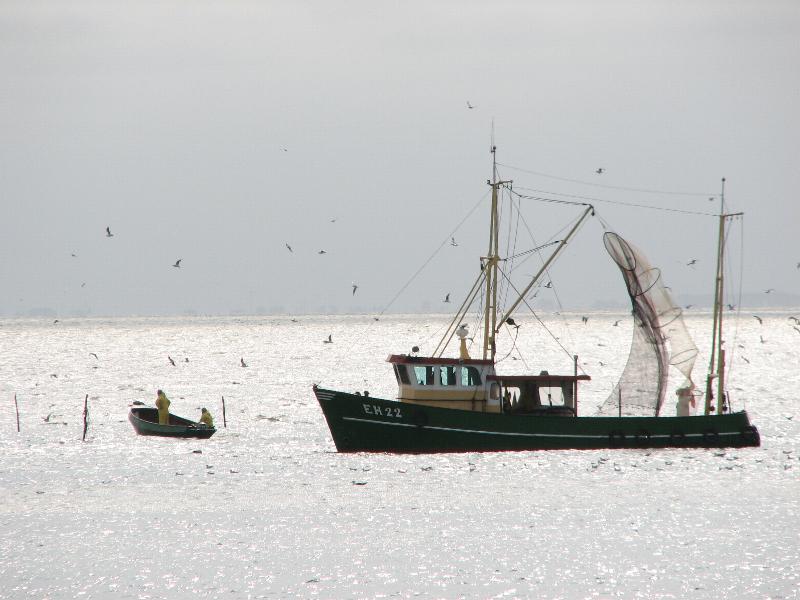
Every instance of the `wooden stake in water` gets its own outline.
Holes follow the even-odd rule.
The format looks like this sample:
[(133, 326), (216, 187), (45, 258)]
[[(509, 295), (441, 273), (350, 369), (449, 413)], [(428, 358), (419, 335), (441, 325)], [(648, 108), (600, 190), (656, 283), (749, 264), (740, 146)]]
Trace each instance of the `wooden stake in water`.
[(18, 407), (17, 398), (16, 394), (14, 394), (14, 399), (16, 416), (16, 420), (17, 432), (20, 432), (19, 415)]
[(83, 415), (83, 441), (85, 441), (88, 425), (88, 394), (86, 394), (85, 399)]
[(222, 396), (222, 404), (223, 420), (223, 424), (226, 429), (227, 426), (226, 420), (226, 416), (225, 401), (224, 396)]

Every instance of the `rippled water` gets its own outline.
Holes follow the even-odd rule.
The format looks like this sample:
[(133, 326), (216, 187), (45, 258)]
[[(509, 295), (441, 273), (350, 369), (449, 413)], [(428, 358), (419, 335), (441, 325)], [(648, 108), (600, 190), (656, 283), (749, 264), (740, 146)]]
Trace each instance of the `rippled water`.
[[(737, 331), (731, 327), (728, 348), (737, 348), (731, 382), (735, 409), (745, 406), (762, 434), (762, 448), (737, 450), (563, 451), (415, 456), (337, 454), (310, 388), (313, 383), (394, 398), (395, 384), (384, 357), (418, 346), (430, 352), (448, 318), (435, 316), (333, 317), (215, 318), (0, 320), (0, 526), (0, 598), (67, 598), (310, 597), (333, 598), (419, 597), (638, 598), (794, 598), (800, 593), (800, 428), (798, 358), (799, 336), (785, 312), (762, 313), (763, 325), (745, 315)], [(550, 316), (544, 321), (568, 352), (523, 319), (516, 350), (501, 363), (502, 372), (572, 371), (572, 351), (593, 380), (581, 391), (581, 411), (587, 415), (609, 392), (626, 359), (630, 328), (626, 315), (592, 314), (584, 326), (580, 315)], [(159, 386), (171, 397), (173, 413), (198, 419), (200, 406), (209, 408), (221, 430), (208, 441), (136, 437), (126, 415), (132, 400), (152, 403)], [(697, 373), (707, 364), (708, 314), (693, 314), (687, 321), (702, 350)], [(90, 418), (87, 441), (81, 442), (83, 402), (88, 393)], [(18, 397), (21, 432), (16, 432), (13, 393)], [(221, 396), (225, 396), (228, 428), (222, 428)]]

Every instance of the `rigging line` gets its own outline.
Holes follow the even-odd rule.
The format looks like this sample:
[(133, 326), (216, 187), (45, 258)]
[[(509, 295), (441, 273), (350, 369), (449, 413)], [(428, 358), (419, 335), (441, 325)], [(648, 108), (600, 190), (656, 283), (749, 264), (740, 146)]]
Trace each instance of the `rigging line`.
[(561, 177), (516, 167), (502, 163), (497, 163), (498, 166), (502, 166), (514, 170), (543, 177), (572, 183), (576, 183), (589, 186), (608, 189), (663, 195), (710, 197), (716, 196), (716, 193), (686, 192), (658, 190), (608, 185)]
[[(560, 243), (562, 241), (559, 239), (544, 244), (528, 250), (523, 251), (512, 256), (510, 256), (505, 260), (511, 260), (536, 252), (553, 245)], [(517, 268), (513, 265), (509, 271), (512, 272)]]
[[(739, 264), (738, 290), (737, 297), (737, 306), (741, 307), (743, 294), (743, 281), (744, 247), (743, 242), (744, 232), (743, 221), (740, 217), (740, 241)], [(740, 319), (737, 318), (735, 322), (733, 338), (731, 346), (732, 350), (729, 362), (727, 366), (726, 381), (730, 380), (731, 374), (734, 368), (734, 363), (737, 354)], [(728, 280), (732, 279), (732, 271), (729, 264), (729, 273), (731, 276)], [(728, 397), (728, 405), (730, 411), (730, 397)], [(733, 228), (733, 224), (731, 224), (731, 229)]]
[(505, 356), (499, 360), (495, 361), (496, 365), (504, 361), (511, 355), (514, 350), (517, 350), (517, 352), (524, 365), (526, 370), (530, 370), (530, 368), (522, 353), (519, 350), (517, 346), (517, 340), (519, 333), (519, 329), (517, 326), (515, 335), (511, 336), (510, 330), (510, 326), (506, 325), (506, 330), (507, 334), (512, 338), (512, 343), (511, 348)]
[(383, 315), (414, 280), (427, 266), (447, 242), (458, 230), (464, 223), (486, 199), (487, 195), (486, 192), (477, 203), (470, 210), (467, 214), (445, 238), (422, 265), (401, 288), (384, 308), (380, 311), (379, 316)]
[[(627, 202), (610, 200), (572, 194), (570, 194), (520, 187), (519, 189), (527, 190), (540, 193), (544, 193), (563, 196), (565, 197), (623, 206), (653, 210), (701, 216), (718, 217), (719, 215), (712, 213), (664, 207), (660, 207)], [(514, 192), (521, 198), (544, 202), (569, 204), (586, 205), (586, 203), (572, 202), (550, 198), (534, 196), (530, 196)]]
[[(509, 267), (509, 271), (513, 271), (514, 267), (514, 257), (511, 253), (515, 252), (519, 235), (520, 218), (521, 212), (518, 205), (516, 207), (509, 187), (508, 201), (509, 205), (509, 213), (513, 215), (516, 211), (516, 224), (514, 228), (513, 242), (512, 239), (512, 218), (509, 218), (509, 230), (506, 247), (506, 260)], [(503, 296), (501, 305), (504, 311), (507, 305), (509, 290), (509, 286), (504, 286)]]
[[(523, 296), (522, 301), (531, 312), (540, 324), (551, 336), (568, 357), (572, 358), (573, 355), (563, 346), (560, 341), (544, 324), (524, 297)], [(508, 285), (518, 294), (520, 293), (503, 271), (500, 270), (501, 275), (508, 281)]]

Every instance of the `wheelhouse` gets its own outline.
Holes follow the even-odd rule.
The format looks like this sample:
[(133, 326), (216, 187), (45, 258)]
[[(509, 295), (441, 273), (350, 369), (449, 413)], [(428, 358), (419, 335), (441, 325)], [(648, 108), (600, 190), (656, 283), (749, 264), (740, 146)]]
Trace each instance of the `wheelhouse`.
[(460, 409), (493, 412), (500, 412), (500, 398), (491, 399), (488, 394), (490, 377), (494, 376), (494, 367), (491, 360), (438, 358), (403, 355), (390, 355), (386, 361), (392, 364), (399, 388), (398, 399), (405, 402)]

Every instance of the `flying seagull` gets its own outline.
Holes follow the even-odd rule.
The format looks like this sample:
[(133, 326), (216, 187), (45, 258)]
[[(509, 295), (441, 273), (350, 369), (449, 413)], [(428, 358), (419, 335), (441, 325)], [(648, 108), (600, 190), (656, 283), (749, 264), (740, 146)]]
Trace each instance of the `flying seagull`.
[(175, 268), (180, 268), (181, 265), (180, 264), (182, 260), (183, 259), (178, 259), (172, 266)]
[(77, 257), (77, 254), (73, 252), (71, 253), (71, 257)]
[(293, 250), (291, 246), (287, 243), (285, 243), (285, 247), (289, 250), (289, 252), (293, 253)]
[(448, 303), (450, 303), (450, 293), (447, 293), (443, 302)]
[(474, 109), (474, 106), (468, 101), (465, 103), (467, 104), (467, 108), (470, 109)]
[(621, 321), (620, 320), (616, 320), (613, 325), (613, 326), (617, 327)]
[(697, 260), (698, 259), (691, 259), (690, 261), (686, 263), (688, 267), (689, 266), (693, 266), (696, 264)]
[(768, 294), (774, 291), (774, 288), (770, 288), (764, 291), (765, 294)]
[(547, 281), (549, 282), (543, 287), (548, 288), (552, 288), (552, 283), (551, 281)]
[(603, 174), (604, 172), (604, 168), (599, 168), (594, 172), (597, 174)]
[(329, 334), (328, 338), (325, 340), (323, 340), (323, 343), (332, 343), (332, 334)]
[(170, 363), (172, 366), (176, 366), (176, 364), (174, 360), (169, 356), (168, 355), (168, 359)]
[(95, 357), (95, 359), (98, 359), (98, 355), (96, 353), (92, 352), (89, 353), (90, 355)]
[(756, 315), (753, 315), (754, 318), (758, 321), (760, 325), (763, 325), (763, 322), (762, 318)]
[(318, 253), (320, 255), (326, 254), (326, 251), (324, 250), (319, 250)]
[(454, 247), (458, 246), (458, 244), (455, 240), (454, 237), (451, 237), (451, 240), (450, 245)]
[(353, 282), (352, 285), (352, 295), (354, 296), (359, 286)]
[(110, 229), (111, 228), (107, 226), (106, 229), (106, 237), (113, 237), (113, 233), (111, 233)]
[(246, 367), (248, 366), (243, 359), (244, 358), (240, 358), (240, 363), (241, 367)]
[(582, 320), (583, 324), (587, 324), (588, 322), (588, 317), (584, 316), (582, 316)]

